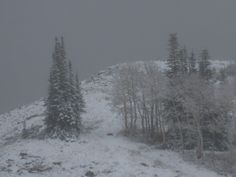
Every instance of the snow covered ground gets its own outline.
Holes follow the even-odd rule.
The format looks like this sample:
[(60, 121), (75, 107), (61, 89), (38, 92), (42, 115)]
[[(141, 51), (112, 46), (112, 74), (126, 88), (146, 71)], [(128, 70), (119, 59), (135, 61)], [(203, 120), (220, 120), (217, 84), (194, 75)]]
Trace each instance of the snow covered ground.
[[(84, 132), (76, 142), (65, 142), (58, 140), (53, 140), (21, 139), (20, 134), (25, 120), (27, 128), (38, 126), (43, 126), (43, 122), (45, 107), (42, 99), (30, 105), (22, 107), (0, 116), (0, 177), (14, 177), (18, 176), (31, 177), (80, 177), (84, 176), (111, 177), (220, 177), (216, 173), (199, 166), (183, 161), (181, 157), (176, 153), (169, 151), (159, 150), (145, 144), (134, 142), (119, 134), (119, 132), (122, 128), (122, 123), (119, 116), (112, 109), (109, 96), (110, 92), (113, 75), (119, 67), (118, 65), (109, 68), (90, 78), (91, 79), (82, 83), (84, 90), (87, 107), (87, 113), (83, 115)], [(163, 63), (159, 63), (161, 68), (165, 67)]]

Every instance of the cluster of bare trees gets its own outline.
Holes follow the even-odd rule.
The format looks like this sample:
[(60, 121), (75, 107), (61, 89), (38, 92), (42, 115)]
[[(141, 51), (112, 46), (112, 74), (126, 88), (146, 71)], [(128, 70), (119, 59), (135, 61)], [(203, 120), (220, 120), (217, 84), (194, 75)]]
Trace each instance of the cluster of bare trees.
[(180, 99), (180, 103), (183, 108), (185, 114), (180, 118), (182, 118), (180, 123), (181, 127), (180, 130), (183, 136), (182, 142), (183, 149), (191, 149), (196, 148), (197, 155), (200, 159), (202, 157), (204, 149), (211, 150), (226, 150), (229, 145), (228, 128), (230, 123), (231, 124), (233, 112), (233, 98), (235, 97), (233, 93), (233, 88), (231, 83), (221, 83), (216, 86), (215, 84), (209, 84), (203, 79), (196, 74), (192, 74), (184, 79), (180, 92), (181, 97)]
[(119, 72), (116, 76), (113, 88), (113, 102), (115, 106), (119, 111), (122, 115), (126, 132), (131, 133), (137, 133), (140, 129), (143, 134), (150, 135), (150, 137), (154, 137), (156, 135), (162, 135), (162, 139), (165, 140), (165, 124), (163, 118), (163, 99), (165, 94), (166, 80), (165, 76), (158, 69), (156, 63), (152, 62), (136, 65), (128, 64), (122, 67)]
[(159, 142), (168, 147), (186, 149), (196, 149), (197, 155), (200, 159), (203, 155), (204, 149), (223, 150), (227, 149), (232, 141), (229, 137), (233, 137), (232, 132), (229, 128), (234, 120), (234, 104), (233, 100), (235, 97), (234, 86), (233, 82), (227, 81), (222, 81), (211, 79), (214, 72), (211, 71), (208, 51), (204, 49), (201, 53), (200, 59), (196, 59), (194, 53), (188, 56), (186, 48), (179, 48), (176, 34), (171, 34), (169, 42), (169, 57), (167, 62), (168, 68), (167, 72), (159, 71), (158, 64), (154, 62), (150, 62), (135, 64), (127, 64), (121, 67), (114, 81), (113, 90), (113, 103), (115, 107), (122, 115), (126, 132), (136, 134), (141, 132), (146, 137)]

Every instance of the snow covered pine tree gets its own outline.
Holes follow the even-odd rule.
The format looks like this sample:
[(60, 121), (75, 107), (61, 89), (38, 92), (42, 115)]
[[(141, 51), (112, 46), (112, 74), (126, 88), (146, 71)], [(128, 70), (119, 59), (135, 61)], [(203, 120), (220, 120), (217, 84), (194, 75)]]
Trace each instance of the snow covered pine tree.
[(48, 96), (46, 104), (47, 106), (45, 122), (46, 126), (46, 132), (49, 137), (64, 139), (78, 136), (80, 132), (81, 128), (81, 114), (84, 110), (85, 105), (81, 91), (80, 84), (78, 80), (78, 76), (74, 77), (72, 69), (72, 63), (66, 59), (66, 55), (65, 50), (63, 37), (62, 36), (60, 41), (55, 37), (55, 48), (52, 56), (53, 60), (52, 66), (50, 72), (49, 85)]

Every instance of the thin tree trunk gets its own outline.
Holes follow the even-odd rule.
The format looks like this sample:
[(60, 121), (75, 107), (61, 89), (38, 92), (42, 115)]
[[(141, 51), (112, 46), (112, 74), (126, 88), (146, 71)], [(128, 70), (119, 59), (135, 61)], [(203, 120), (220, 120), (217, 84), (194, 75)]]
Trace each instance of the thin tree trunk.
[(127, 109), (126, 101), (124, 99), (123, 105), (124, 103), (124, 115), (125, 125), (125, 129), (128, 130), (128, 122)]

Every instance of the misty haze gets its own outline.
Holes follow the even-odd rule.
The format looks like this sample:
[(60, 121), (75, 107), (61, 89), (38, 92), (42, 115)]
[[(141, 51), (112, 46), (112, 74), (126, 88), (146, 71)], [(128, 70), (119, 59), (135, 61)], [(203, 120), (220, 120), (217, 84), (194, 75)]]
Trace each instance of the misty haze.
[(117, 1), (101, 0), (97, 1), (47, 0), (36, 1), (28, 0), (1, 0), (0, 5), (0, 55), (0, 150), (0, 177), (37, 177), (41, 176), (52, 177), (192, 177), (217, 177), (236, 176), (236, 61), (235, 57), (236, 1), (206, 0), (191, 1), (187, 0), (146, 0), (121, 0)]

